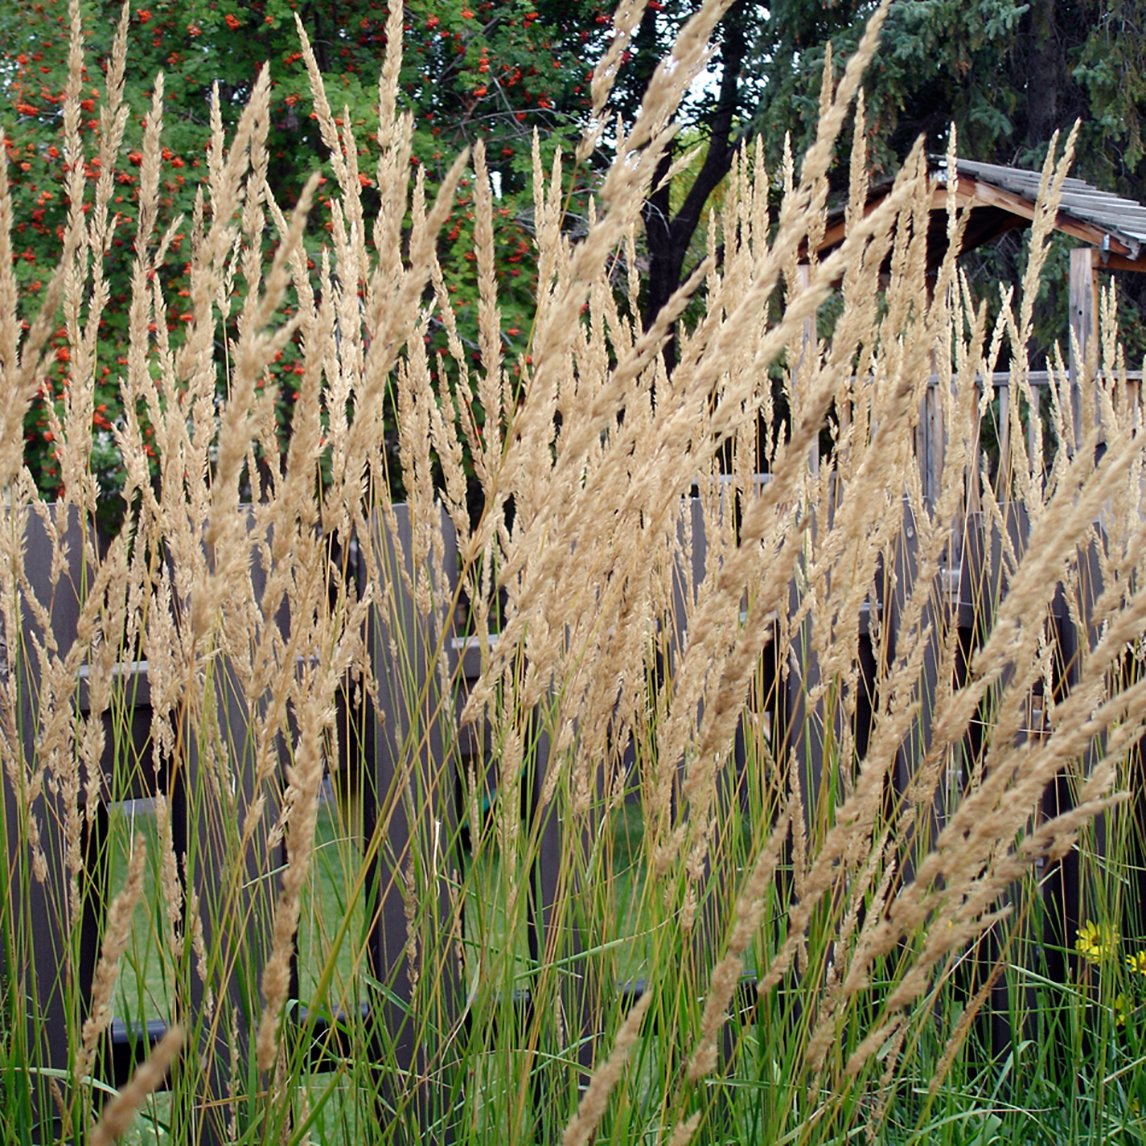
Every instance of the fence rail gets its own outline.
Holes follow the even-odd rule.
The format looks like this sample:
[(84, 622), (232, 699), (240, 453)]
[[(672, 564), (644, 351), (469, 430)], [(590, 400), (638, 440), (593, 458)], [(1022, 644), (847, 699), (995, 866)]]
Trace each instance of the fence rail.
[[(415, 568), (413, 528), (406, 508), (397, 505), (389, 518), (377, 518), (351, 563), (358, 584), (376, 590), (367, 643), (376, 699), (346, 689), (337, 767), (364, 770), (364, 835), (369, 840), (383, 822), (386, 846), (373, 855), (366, 913), (374, 922), (370, 945), (371, 975), (386, 987), (384, 1026), (393, 1033), (399, 1069), (424, 1087), (432, 1086), (411, 1009), (417, 1005), (407, 968), (412, 928), (461, 929), (461, 909), (444, 891), (413, 922), (401, 893), (404, 859), (424, 846), (425, 837), (459, 838), (459, 794), (470, 772), (485, 776), (487, 745), (478, 734), (457, 732), (457, 714), (482, 665), (474, 634), (452, 628), (455, 613), (418, 610), (413, 589), (423, 576), (443, 599), (457, 599), (450, 572), (457, 563), (453, 530), (445, 513), (437, 524), (446, 584), (434, 584), (434, 572)], [(931, 706), (943, 666), (936, 634), (945, 626), (958, 628), (963, 674), (984, 629), (983, 602), (1000, 602), (1006, 595), (1005, 547), (1021, 553), (1029, 542), (1029, 519), (1015, 506), (1000, 524), (970, 509), (955, 527), (962, 540), (961, 561), (938, 578), (923, 629), (931, 633), (915, 698), (919, 713), (899, 752), (894, 783), (905, 791), (929, 745)], [(812, 818), (825, 783), (827, 729), (809, 696), (817, 679), (816, 615), (809, 612), (793, 631), (773, 616), (762, 690), (774, 746), (799, 760), (805, 814)], [(907, 601), (919, 578), (913, 512), (906, 506), (893, 561), (856, 623), (861, 665), (851, 734), (861, 759), (870, 740), (880, 697), (875, 629), (885, 651), (910, 635), (899, 632)], [(1102, 588), (1101, 560), (1094, 551), (1080, 553), (1048, 616), (1033, 617), (1055, 649), (1054, 697), (1032, 696), (1024, 736), (1043, 736), (1049, 700), (1063, 700), (1077, 682), (1080, 649), (1094, 645), (1090, 608)], [(31, 884), (25, 908), (38, 923), (34, 941), (7, 973), (38, 993), (39, 1022), (32, 1037), (45, 1040), (45, 1061), (68, 1064), (67, 1029), (61, 1011), (59, 957), (67, 942), (44, 889)], [(535, 819), (540, 841), (532, 884), (528, 947), (536, 960), (552, 949), (562, 856), (578, 845), (556, 816), (541, 814), (548, 761), (542, 751), (523, 796), (522, 816)], [(57, 585), (47, 575), (60, 543), (34, 514), (24, 539), (31, 596), (49, 604), (50, 625), (60, 649), (74, 642), (84, 594), (83, 551), (75, 521), (57, 523), (74, 565)], [(204, 842), (220, 838), (215, 809), (186, 802), (205, 763), (193, 738), (182, 766), (157, 770), (154, 790), (130, 795), (164, 795), (172, 809), (175, 847), (185, 853), (199, 838), (198, 880), (208, 879), (215, 857)], [(243, 936), (249, 972), (228, 999), (239, 1018), (236, 1044), (220, 1060), (221, 1068), (241, 1051), (258, 1019), (261, 1000), (251, 989), (271, 944), (268, 871), (250, 867), (242, 914), (263, 924)], [(715, 567), (698, 498), (683, 504), (680, 529), (690, 537), (676, 572), (677, 617), (688, 617), (686, 601)], [(1043, 888), (1060, 950), (1080, 923), (1083, 897), (1075, 858), (1067, 855), (1044, 873)], [(122, 703), (135, 706), (127, 727), (140, 757), (150, 752), (151, 718), (147, 660), (119, 665), (115, 683)], [(67, 877), (64, 816), (47, 787), (38, 797), (49, 871), (45, 889), (63, 898)], [(105, 872), (96, 868), (85, 901), (79, 967), (85, 985), (91, 982), (106, 905)], [(161, 1022), (132, 1028), (119, 1021), (111, 1025), (109, 1053), (118, 1079), (162, 1032)], [(220, 722), (241, 734), (232, 748), (238, 760), (251, 758), (241, 733), (258, 714), (261, 699), (238, 695), (223, 665)], [(440, 965), (436, 1028), (447, 1032), (465, 1020), (465, 986), (457, 963)], [(580, 1044), (587, 1068), (595, 1055), (586, 979), (571, 983), (566, 1015), (583, 1029)], [(18, 657), (26, 729), (38, 728), (36, 701), (44, 687), (33, 656)], [(734, 815), (747, 758), (739, 746), (728, 763), (722, 814)], [(941, 427), (930, 414), (923, 419), (922, 473), (937, 474)], [(267, 806), (257, 829), (265, 845), (248, 853), (278, 864), (283, 855), (271, 832), (279, 809)], [(322, 1053), (328, 1053), (336, 1014), (320, 1021), (303, 1009), (298, 1013)], [(264, 791), (253, 772), (240, 772), (237, 811), (244, 816)], [(993, 376), (998, 426), (1009, 427), (1010, 376)], [(1044, 797), (1048, 811), (1069, 807), (1070, 786), (1056, 782)], [(43, 641), (34, 609), (28, 607), (24, 649)], [(128, 795), (109, 773), (102, 800)], [(86, 667), (76, 682), (81, 710), (90, 691)], [(794, 582), (790, 596), (791, 616), (800, 613), (802, 589)], [(11, 820), (22, 794), (10, 791), (4, 800)], [(93, 834), (107, 829), (103, 810), (91, 819)], [(224, 1127), (209, 1126), (204, 1141), (222, 1141)], [(641, 985), (627, 982), (615, 988), (636, 997)], [(684, 626), (668, 642), (677, 648), (688, 638)], [(123, 747), (109, 742), (104, 759), (114, 760)], [(31, 759), (41, 747), (30, 739), (22, 748)], [(207, 918), (207, 929), (229, 926), (224, 918)], [(1035, 374), (1031, 387), (1048, 387), (1050, 379)], [(21, 836), (9, 822), (9, 848)], [(939, 802), (934, 813), (940, 823), (947, 811)]]
[[(1003, 498), (1009, 496), (1011, 467), (1015, 462), (1014, 436), (1016, 424), (1023, 434), (1024, 455), (1036, 471), (1041, 471), (1048, 459), (1039, 455), (1041, 441), (1045, 452), (1053, 437), (1049, 424), (1054, 400), (1067, 403), (1062, 413), (1067, 439), (1079, 440), (1085, 420), (1083, 402), (1074, 380), (1045, 370), (1024, 372), (1021, 383), (1015, 383), (1012, 372), (995, 372), (988, 377), (979, 374), (975, 380), (982, 396), (990, 386), (992, 396), (981, 409), (977, 437), (979, 456), (987, 461)], [(932, 374), (922, 406), (916, 445), (922, 487), (928, 504), (933, 505), (938, 499), (947, 443), (941, 377)], [(1117, 412), (1129, 414), (1135, 426), (1143, 424), (1142, 371), (1127, 371), (1110, 393)], [(977, 504), (976, 486), (981, 476), (978, 470), (967, 475), (971, 502)], [(1035, 405), (1035, 412), (1028, 408), (1028, 392)], [(1102, 411), (1094, 409), (1094, 416), (1100, 420)]]

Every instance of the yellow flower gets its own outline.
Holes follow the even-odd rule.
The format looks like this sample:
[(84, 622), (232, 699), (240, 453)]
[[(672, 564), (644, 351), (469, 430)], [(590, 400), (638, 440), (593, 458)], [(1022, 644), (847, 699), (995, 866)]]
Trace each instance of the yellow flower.
[(1120, 939), (1118, 931), (1111, 926), (1087, 921), (1077, 933), (1075, 948), (1081, 957), (1091, 963), (1097, 963), (1113, 956)]
[(1123, 994), (1119, 994), (1112, 1000), (1112, 1011), (1116, 1027), (1121, 1027), (1125, 1026), (1130, 1012), (1130, 1006), (1126, 998)]
[(1126, 955), (1126, 962), (1129, 969), (1133, 972), (1141, 975), (1146, 976), (1146, 949)]

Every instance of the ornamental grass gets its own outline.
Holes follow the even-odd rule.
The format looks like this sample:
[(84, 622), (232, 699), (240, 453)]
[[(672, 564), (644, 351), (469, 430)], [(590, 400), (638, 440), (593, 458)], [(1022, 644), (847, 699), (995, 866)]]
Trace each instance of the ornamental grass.
[[(708, 254), (647, 331), (638, 322), (640, 211), (724, 4), (708, 2), (686, 26), (629, 129), (608, 126), (608, 67), (598, 70), (583, 154), (612, 150), (582, 231), (565, 228), (563, 160), (533, 166), (536, 306), (526, 354), (507, 353), (491, 231), (496, 196), (480, 144), (431, 192), (410, 157), (411, 119), (398, 105), (401, 9), (392, 10), (367, 204), (354, 131), (333, 110), (304, 38), (316, 114), (334, 171), (328, 233), (309, 224), (316, 179), (295, 204), (277, 203), (267, 181), (265, 74), (230, 138), (217, 125), (192, 219), (166, 219), (159, 197), (164, 85), (157, 81), (139, 163), (127, 339), (115, 349), (124, 416), (109, 429), (123, 466), (115, 534), (100, 534), (102, 492), (91, 469), (94, 386), (108, 353), (100, 334), (125, 112), (115, 78), (129, 49), (125, 14), (100, 115), (98, 180), (84, 179), (78, 115), (83, 48), (74, 4), (72, 80), (63, 108), (70, 208), (55, 274), (36, 300), (20, 297), (13, 275), (13, 203), (0, 165), (0, 614), (5, 642), (0, 717), (6, 859), (0, 879), (0, 1134), (6, 1142), (345, 1143), (1102, 1141), (1143, 1132), (1142, 975), (1143, 471), (1146, 440), (1107, 299), (1099, 338), (1072, 373), (1060, 351), (1038, 379), (1028, 369), (1032, 309), (1072, 141), (1051, 148), (1022, 284), (1007, 287), (992, 321), (955, 260), (966, 218), (950, 198), (947, 258), (928, 275), (929, 176), (918, 148), (878, 207), (867, 212), (861, 74), (876, 52), (882, 8), (838, 80), (825, 78), (817, 142), (769, 171), (758, 148), (739, 155), (708, 229)], [(68, 386), (50, 413), (63, 494), (44, 504), (23, 464), (24, 432), (57, 327), (67, 333)], [(439, 264), (441, 235), (462, 176), (472, 179), (478, 346), (466, 342)], [(846, 240), (820, 259), (830, 167), (844, 125), (854, 138)], [(287, 345), (299, 364), (284, 453), (272, 364)], [(920, 469), (925, 416), (943, 429), (931, 486)], [(188, 298), (167, 298), (165, 269), (188, 262)], [(1011, 370), (1005, 404), (989, 382), (1003, 363)]]

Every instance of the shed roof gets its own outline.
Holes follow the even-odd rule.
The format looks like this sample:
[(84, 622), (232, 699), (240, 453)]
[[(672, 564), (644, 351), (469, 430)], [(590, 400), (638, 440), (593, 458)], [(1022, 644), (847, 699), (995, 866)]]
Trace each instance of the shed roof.
[[(964, 253), (996, 238), (1004, 232), (1029, 225), (1036, 211), (1041, 172), (956, 158), (953, 178), (946, 156), (930, 156), (933, 222), (929, 232), (929, 261), (938, 266), (946, 247), (945, 215), (948, 195), (953, 190), (960, 206), (971, 208), (963, 243)], [(1101, 263), (1113, 269), (1146, 270), (1146, 206), (1095, 187), (1079, 178), (1068, 177), (1064, 183), (1055, 222), (1056, 229), (1098, 249)], [(842, 242), (845, 226), (843, 210), (833, 212), (819, 250), (823, 252)], [(890, 183), (873, 187), (866, 206), (869, 210), (890, 191)]]

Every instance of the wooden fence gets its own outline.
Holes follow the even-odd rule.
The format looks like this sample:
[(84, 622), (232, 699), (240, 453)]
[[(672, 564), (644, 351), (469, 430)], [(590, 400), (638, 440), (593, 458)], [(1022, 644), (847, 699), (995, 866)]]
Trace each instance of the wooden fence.
[[(342, 767), (365, 763), (364, 814), (367, 839), (381, 816), (388, 822), (388, 846), (374, 858), (366, 917), (376, 920), (370, 943), (372, 975), (390, 988), (384, 1021), (394, 1038), (398, 1066), (418, 1078), (421, 1049), (410, 1020), (407, 959), (410, 921), (400, 893), (403, 861), (421, 834), (457, 835), (459, 772), (473, 766), (484, 774), (481, 739), (456, 735), (459, 696), (447, 695), (452, 681), (464, 695), (480, 668), (475, 639), (463, 632), (441, 631), (435, 616), (417, 609), (410, 588), (415, 577), (411, 523), (404, 507), (395, 507), (393, 519), (376, 521), (372, 537), (360, 539), (348, 562), (359, 581), (382, 577), (387, 585), (371, 615), (368, 645), (377, 692), (376, 706), (348, 689), (342, 701)], [(44, 1063), (68, 1065), (60, 968), (67, 959), (66, 940), (49, 906), (67, 897), (64, 794), (48, 783), (37, 793), (18, 791), (18, 768), (4, 768), (9, 870), (21, 865), (19, 811), (30, 806), (42, 828), (47, 880), (8, 884), (13, 909), (37, 921), (27, 948), (8, 953), (7, 981), (23, 983), (41, 1017), (28, 1028)], [(46, 687), (32, 649), (43, 642), (45, 614), (59, 649), (72, 646), (85, 589), (78, 521), (31, 515), (23, 542), (26, 571), (23, 653), (7, 657), (20, 677), (22, 739), (5, 748), (31, 762), (41, 745), (30, 732), (44, 723), (38, 702)], [(998, 602), (1006, 592), (1001, 530), (971, 508), (954, 530), (960, 541), (933, 606), (948, 611), (944, 624), (957, 626), (965, 663), (983, 632), (982, 602)], [(809, 653), (815, 616), (808, 616), (783, 649), (774, 644), (763, 670), (770, 678), (772, 736), (791, 747), (804, 765), (805, 806), (811, 808), (824, 778), (823, 726), (806, 709), (807, 685), (819, 671)], [(1094, 644), (1090, 607), (1103, 586), (1097, 553), (1079, 553), (1076, 578), (1059, 588), (1050, 617), (1035, 617), (1057, 649), (1052, 689), (1065, 697), (1078, 677), (1081, 649)], [(252, 867), (245, 895), (263, 898), (243, 911), (263, 923), (244, 936), (245, 973), (229, 1002), (240, 1017), (240, 1038), (218, 1059), (222, 1071), (233, 1055), (243, 1056), (262, 1004), (251, 988), (270, 949), (272, 879)], [(180, 767), (158, 770), (153, 791), (127, 791), (106, 775), (103, 799), (145, 798), (161, 790), (171, 808), (175, 849), (219, 838), (217, 826), (200, 821), (212, 812), (188, 804), (186, 794), (199, 783), (200, 753), (192, 742)], [(542, 825), (528, 940), (535, 955), (544, 952), (563, 851), (576, 843), (562, 838), (560, 820), (550, 815)], [(128, 722), (107, 723), (106, 767), (126, 750), (113, 739), (129, 729), (136, 753), (147, 753), (151, 727), (148, 664), (134, 661), (116, 669), (117, 702), (134, 707)], [(892, 575), (884, 578), (884, 592), (864, 607), (878, 613), (883, 640), (894, 644), (900, 613), (916, 578), (914, 517), (906, 507)], [(1079, 923), (1082, 900), (1076, 857), (1068, 856), (1042, 874), (1050, 917), (1058, 920), (1047, 944), (1063, 951)], [(928, 740), (931, 698), (939, 668), (937, 648), (931, 648), (923, 674), (918, 719), (897, 763), (897, 783), (905, 788)], [(85, 898), (78, 973), (85, 998), (94, 968), (106, 896), (96, 867)], [(860, 618), (861, 663), (865, 665), (856, 712), (855, 742), (861, 755), (870, 735), (878, 683), (868, 619)], [(131, 1028), (113, 1022), (107, 1051), (119, 1081), (162, 1032), (162, 1022)], [(689, 594), (707, 571), (708, 557), (699, 502), (685, 503), (682, 523), (694, 540), (677, 573), (679, 595)], [(942, 459), (941, 403), (930, 398), (920, 430), (919, 454), (924, 493), (933, 497)], [(456, 963), (438, 967), (443, 1027), (461, 1019), (465, 992)], [(228, 687), (224, 665), (220, 724), (241, 730), (261, 701)], [(994, 377), (998, 457), (1007, 456), (1012, 396), (1005, 376)], [(1026, 513), (1015, 506), (1004, 519), (1010, 545), (1021, 554), (1030, 537)], [(455, 926), (458, 908), (443, 893), (420, 925)], [(263, 846), (247, 853), (279, 860), (271, 830), (279, 809), (262, 810)], [(1051, 785), (1044, 797), (1048, 813), (1067, 808), (1071, 793), (1065, 781)], [(524, 814), (538, 806), (546, 770), (543, 757), (532, 775)], [(72, 564), (54, 587), (48, 566), (62, 539)], [(1047, 705), (1032, 694), (1027, 735), (1042, 735)], [(442, 514), (443, 570), (457, 564), (453, 531)], [(240, 769), (240, 806), (255, 801), (254, 776)], [(90, 688), (81, 665), (73, 700), (82, 711), (89, 703)], [(106, 808), (87, 818), (93, 838), (106, 829)], [(309, 1027), (327, 1044), (331, 1019)], [(194, 867), (201, 877), (212, 868), (207, 854)], [(222, 1127), (207, 1128), (205, 1141), (222, 1138)], [(730, 763), (733, 772), (746, 766), (740, 751)], [(238, 760), (250, 758), (241, 743), (232, 746)], [(799, 672), (782, 672), (783, 663), (799, 662)], [(416, 792), (418, 798), (404, 803), (400, 789)], [(585, 1039), (586, 1063), (593, 1056), (592, 1039)], [(227, 921), (207, 918), (207, 931)], [(585, 1015), (575, 1002), (568, 1013)], [(792, 611), (800, 604), (793, 586)], [(444, 752), (444, 741), (461, 747)]]
[[(1010, 470), (1015, 458), (1014, 428), (1017, 422), (1022, 429), (1026, 457), (1041, 465), (1049, 459), (1038, 459), (1040, 435), (1045, 444), (1052, 441), (1052, 390), (1061, 389), (1068, 434), (1080, 439), (1084, 421), (1084, 404), (1078, 385), (1071, 379), (1056, 388), (1054, 375), (1047, 371), (1030, 371), (1024, 376), (1035, 410), (1022, 389), (1014, 384), (1010, 372), (996, 372), (988, 378), (978, 377), (979, 392), (987, 397), (986, 408), (978, 423), (978, 444), (981, 456), (985, 456), (992, 474), (1004, 483), (998, 491), (1001, 500), (1007, 500)], [(916, 443), (922, 489), (928, 505), (935, 504), (943, 471), (947, 437), (940, 388), (945, 380), (933, 375), (922, 407)], [(1130, 416), (1135, 426), (1142, 425), (1142, 371), (1127, 371), (1124, 385), (1113, 389), (1110, 397), (1120, 415)], [(977, 501), (976, 483), (981, 475), (977, 472), (969, 475), (968, 499), (973, 506)], [(1091, 409), (1090, 414), (1100, 418), (1102, 412)]]

